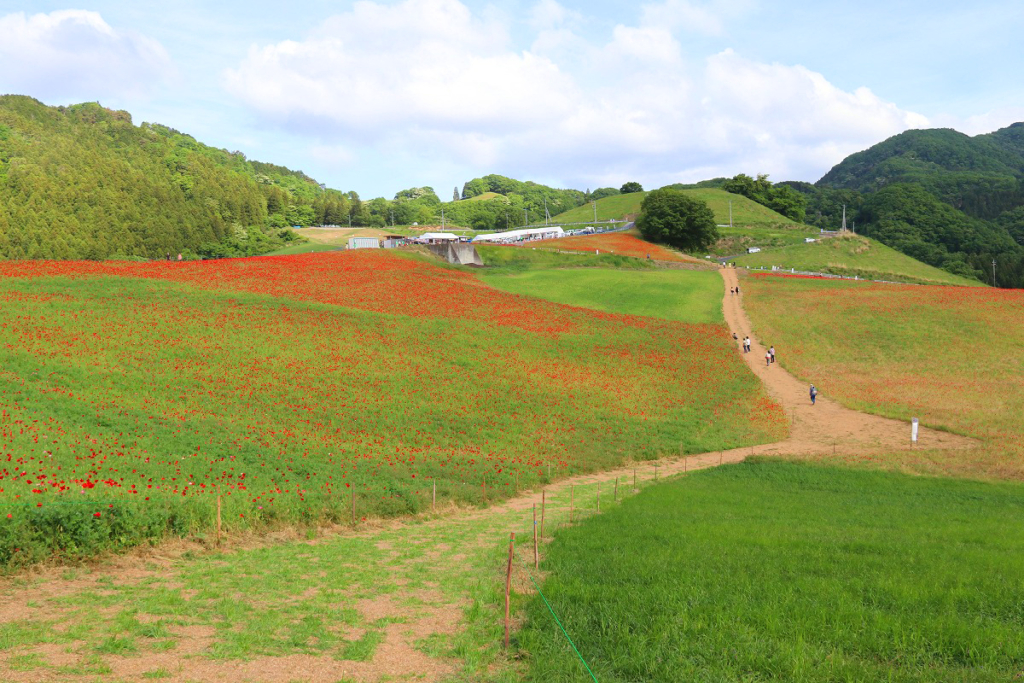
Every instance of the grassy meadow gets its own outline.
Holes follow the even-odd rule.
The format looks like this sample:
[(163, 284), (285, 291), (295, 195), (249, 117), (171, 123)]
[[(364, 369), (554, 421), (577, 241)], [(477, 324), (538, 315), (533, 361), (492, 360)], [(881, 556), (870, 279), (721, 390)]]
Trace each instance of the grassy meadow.
[[(1024, 488), (1019, 484), (989, 484), (760, 459), (697, 473), (649, 489), (615, 509), (558, 533), (542, 565), (544, 595), (598, 680), (604, 683), (635, 681), (791, 681), (799, 683), (899, 681), (929, 683), (1006, 681), (1018, 677), (1024, 665), (1024, 636), (1020, 600), (1024, 585)], [(524, 680), (550, 682), (591, 681), (540, 597), (533, 596), (524, 628), (516, 636), (517, 651), (530, 671)]]
[(978, 281), (954, 275), (916, 260), (878, 242), (859, 235), (848, 234), (829, 238), (812, 243), (804, 243), (802, 238), (796, 243), (787, 246), (758, 253), (741, 255), (735, 259), (737, 265), (752, 268), (770, 268), (774, 266), (812, 272), (818, 272), (869, 279), (926, 284), (936, 284), (966, 286), (983, 286)]
[(1000, 290), (988, 288), (893, 285), (754, 274), (744, 279), (745, 303), (757, 337), (774, 342), (781, 365), (801, 379), (815, 383), (821, 392), (857, 409), (905, 420), (916, 415), (926, 425), (979, 438), (983, 447), (969, 451), (948, 453), (904, 452), (875, 463), (926, 472), (993, 478), (1024, 479), (1024, 338), (1024, 294), (1019, 290)]
[(651, 270), (657, 266), (643, 259), (606, 252), (596, 254), (591, 251), (572, 253), (564, 250), (559, 252), (549, 248), (537, 248), (526, 246), (478, 244), (476, 248), (489, 272), (519, 272), (542, 269), (610, 268), (624, 270)]
[[(789, 219), (745, 197), (714, 188), (682, 190), (685, 194), (705, 202), (713, 212), (717, 223), (724, 225), (729, 224), (729, 202), (732, 202), (733, 226), (781, 226), (794, 225)], [(597, 200), (597, 216), (599, 221), (630, 218), (639, 213), (641, 204), (647, 192), (639, 192), (622, 195), (615, 195)], [(589, 203), (557, 215), (552, 220), (556, 223), (580, 223), (594, 220), (594, 207)]]
[(190, 263), (25, 263), (0, 266), (0, 503), (8, 513), (0, 521), (0, 565), (23, 564), (54, 556), (87, 556), (98, 549), (127, 547), (166, 534), (187, 534), (209, 528), (218, 494), (230, 528), (348, 519), (353, 491), (361, 517), (415, 513), (429, 503), (432, 481), (441, 499), (480, 505), (570, 473), (598, 470), (620, 462), (776, 440), (786, 432), (785, 418), (737, 358), (724, 325), (683, 323), (573, 308), (487, 288), (467, 272), (385, 252), (356, 251)]
[(606, 269), (574, 269), (570, 270), (537, 270), (518, 273), (483, 273), (480, 278), (492, 287), (517, 294), (526, 295), (565, 304), (609, 312), (648, 316), (690, 323), (724, 323), (721, 303), (722, 281), (718, 273), (713, 271), (663, 270), (630, 271)]

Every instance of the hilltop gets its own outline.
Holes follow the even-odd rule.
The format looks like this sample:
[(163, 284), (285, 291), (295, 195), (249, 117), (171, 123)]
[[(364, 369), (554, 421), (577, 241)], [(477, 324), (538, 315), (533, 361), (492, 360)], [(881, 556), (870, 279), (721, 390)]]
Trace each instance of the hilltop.
[(848, 218), (858, 226), (858, 232), (872, 237), (908, 255), (952, 273), (992, 282), (991, 263), (997, 261), (996, 278), (1000, 286), (1023, 287), (1024, 281), (1024, 123), (1017, 123), (992, 133), (972, 137), (949, 129), (909, 130), (844, 159), (814, 184), (788, 183), (808, 196), (808, 223), (838, 226), (842, 205), (846, 206)]
[(348, 208), (348, 199), (339, 192), (323, 190), (314, 179), (285, 167), (248, 160), (242, 153), (212, 148), (179, 131), (157, 124), (134, 125), (129, 112), (109, 110), (96, 103), (51, 108), (29, 97), (8, 95), (0, 97), (0, 257), (13, 259), (36, 258), (62, 259), (161, 258), (168, 254), (223, 256), (260, 254), (297, 239), (287, 226), (342, 219)]

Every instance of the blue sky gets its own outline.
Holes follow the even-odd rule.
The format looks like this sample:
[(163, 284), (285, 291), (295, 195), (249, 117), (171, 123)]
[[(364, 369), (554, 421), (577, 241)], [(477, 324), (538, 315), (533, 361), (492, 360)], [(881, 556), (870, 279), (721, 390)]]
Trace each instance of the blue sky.
[(846, 156), (910, 127), (951, 127), (975, 135), (1024, 119), (1024, 90), (1020, 86), (1024, 5), (1020, 0), (967, 3), (908, 1), (770, 3), (763, 0), (664, 0), (642, 3), (535, 0), (268, 1), (84, 2), (0, 0), (0, 91), (32, 95), (51, 105), (93, 100), (133, 113), (135, 121), (158, 121), (214, 145), (305, 171), (331, 187), (387, 198), (403, 188), (431, 184), (443, 198), (469, 178), (492, 172), (582, 190), (637, 180), (648, 187), (739, 173), (769, 172), (773, 179), (815, 180)]

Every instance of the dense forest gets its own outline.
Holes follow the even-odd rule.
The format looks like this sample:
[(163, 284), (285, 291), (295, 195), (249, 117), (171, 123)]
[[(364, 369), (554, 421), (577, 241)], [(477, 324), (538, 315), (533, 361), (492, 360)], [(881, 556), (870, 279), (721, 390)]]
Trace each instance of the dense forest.
[(783, 183), (807, 197), (806, 223), (833, 230), (840, 225), (844, 204), (848, 223), (859, 231), (924, 262), (991, 283), (994, 260), (996, 285), (1007, 287), (1024, 287), (1024, 123), (1017, 123), (993, 133), (971, 137), (949, 129), (910, 130), (852, 155), (833, 168), (814, 185), (796, 182)]
[(267, 252), (297, 237), (287, 226), (341, 219), (350, 206), (350, 196), (326, 189), (300, 172), (247, 160), (242, 153), (211, 148), (169, 127), (145, 123), (135, 127), (128, 112), (108, 110), (96, 103), (51, 108), (29, 97), (9, 95), (0, 97), (0, 258), (35, 258), (157, 258), (184, 253), (187, 257), (249, 255)]

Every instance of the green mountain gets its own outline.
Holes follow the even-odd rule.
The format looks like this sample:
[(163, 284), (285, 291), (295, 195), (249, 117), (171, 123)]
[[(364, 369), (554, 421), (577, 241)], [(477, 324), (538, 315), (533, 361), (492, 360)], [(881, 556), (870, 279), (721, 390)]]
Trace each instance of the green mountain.
[(996, 260), (996, 281), (1000, 286), (1024, 287), (1024, 123), (1017, 123), (993, 133), (971, 137), (949, 129), (906, 131), (845, 159), (812, 186), (804, 183), (786, 183), (808, 197), (807, 222), (820, 227), (838, 228), (843, 204), (847, 210), (848, 224), (856, 224), (858, 232), (874, 238), (906, 254), (953, 273), (992, 282), (991, 263)]
[(325, 191), (314, 180), (295, 170), (247, 160), (243, 154), (209, 147), (171, 128), (147, 122), (135, 127), (128, 112), (108, 110), (96, 103), (51, 108), (27, 96), (0, 95), (0, 258), (102, 259), (107, 258), (161, 258), (168, 254), (222, 256), (262, 254), (296, 238), (288, 225), (307, 225), (330, 218), (348, 217), (349, 198), (339, 192)]

